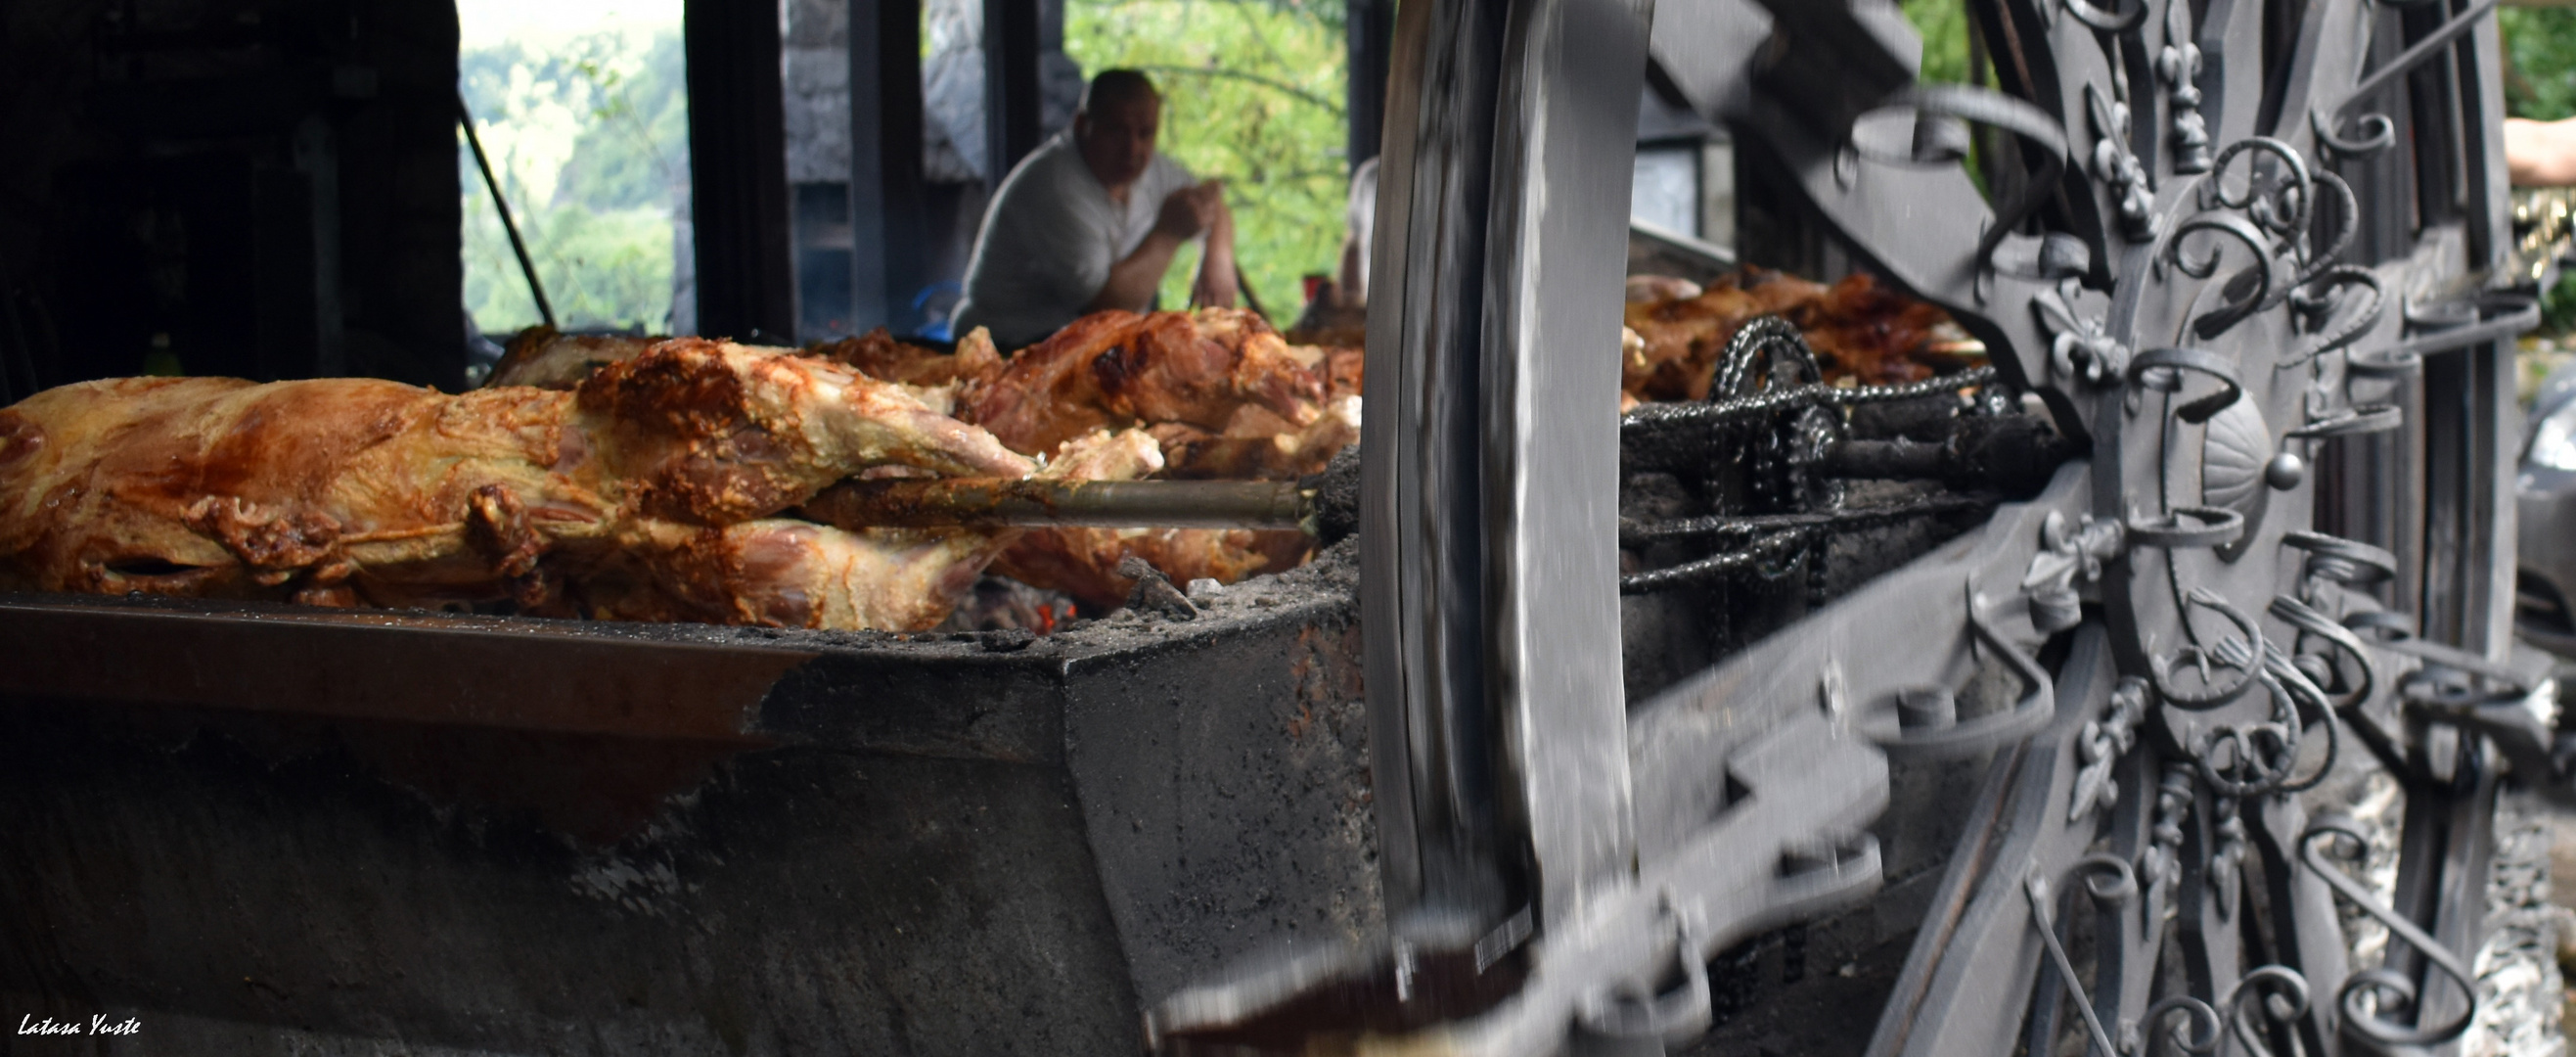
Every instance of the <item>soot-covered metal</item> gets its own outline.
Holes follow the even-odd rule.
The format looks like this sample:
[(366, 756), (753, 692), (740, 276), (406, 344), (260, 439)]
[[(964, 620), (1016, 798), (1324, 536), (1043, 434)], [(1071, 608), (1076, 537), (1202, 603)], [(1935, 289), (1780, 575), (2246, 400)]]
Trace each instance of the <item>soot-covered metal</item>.
[(853, 1052), (1054, 1053), (1134, 1050), (1140, 1001), (1266, 944), (1351, 938), (1379, 929), (1349, 544), (1308, 567), (1198, 596), (1188, 623), (1128, 612), (1040, 639), (1016, 632), (897, 636), (25, 596), (0, 600), (0, 634), (23, 649), (0, 676), (0, 716), (14, 733), (0, 753), (0, 897), (11, 907), (0, 991), (17, 1009), (111, 1011), (150, 1024), (154, 1052), (777, 1053), (816, 1045)]

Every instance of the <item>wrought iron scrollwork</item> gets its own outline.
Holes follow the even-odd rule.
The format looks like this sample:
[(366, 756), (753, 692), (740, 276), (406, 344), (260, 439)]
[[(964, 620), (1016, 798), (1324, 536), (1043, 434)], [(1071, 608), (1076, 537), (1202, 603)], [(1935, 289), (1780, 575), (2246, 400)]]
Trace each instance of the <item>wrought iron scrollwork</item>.
[[(2184, 1014), (2190, 1026), (2200, 1028), (2173, 1037), (2177, 1047), (2196, 1057), (2202, 1057), (2215, 1052), (2225, 1027), (2217, 1011), (2207, 1003), (2194, 996), (2184, 994), (2170, 996), (2150, 1006), (2141, 1023), (2150, 1029), (2161, 1028), (2177, 1013)], [(2129, 1055), (2142, 1053), (2143, 1039), (2140, 1046), (2124, 1048), (2122, 1054)]]
[[(2349, 346), (2375, 327), (2384, 311), (2385, 293), (2377, 274), (2369, 269), (2347, 266), (2326, 268), (2291, 293), (2290, 303), (2305, 331), (2317, 335), (2307, 345), (2282, 359), (2282, 367), (2304, 366), (2322, 356)], [(2366, 299), (2358, 311), (2341, 311), (2346, 305), (2343, 290), (2358, 290)]]
[(2205, 210), (2183, 220), (2173, 231), (2159, 262), (2195, 279), (2206, 279), (2214, 275), (2223, 254), (2220, 245), (2208, 244), (2206, 256), (2195, 258), (2188, 251), (2186, 240), (2191, 236), (2206, 233), (2233, 239), (2250, 251), (2254, 261), (2241, 273), (2258, 284), (2250, 293), (2231, 299), (2193, 319), (2188, 329), (2202, 341), (2212, 340), (2261, 309), (2279, 284), (2275, 278), (2271, 244), (2262, 231), (2242, 215), (2222, 210)]
[[(2255, 685), (2256, 673), (2252, 658), (2259, 655), (2264, 639), (2258, 624), (2211, 589), (2195, 586), (2183, 597), (2184, 623), (2188, 628), (2188, 609), (2198, 608), (2217, 614), (2236, 627), (2244, 653), (2204, 646), (2196, 642), (2179, 645), (2173, 653), (2153, 660), (2149, 678), (2162, 702), (2194, 712), (2213, 709), (2236, 701)], [(2199, 672), (2204, 689), (2188, 692), (2171, 682), (2172, 673), (2187, 666)], [(2241, 673), (2231, 680), (2214, 681), (2211, 676), (2211, 663)]]
[(2330, 843), (2355, 853), (2367, 843), (2357, 822), (2336, 813), (2318, 817), (2299, 838), (2299, 860), (2347, 902), (2381, 924), (2459, 987), (2466, 1000), (2463, 1007), (2452, 1019), (2430, 1025), (2398, 1023), (2387, 1018), (2392, 1009), (2412, 1011), (2420, 998), (2413, 980), (2384, 966), (2353, 973), (2337, 998), (2345, 1030), (2381, 1047), (2410, 1047), (2438, 1045), (2461, 1036), (2472, 1022), (2477, 1004), (2477, 982), (2459, 956), (2400, 913), (2379, 903), (2360, 883), (2327, 861), (2324, 846)]
[[(2183, 872), (2181, 853), (2185, 834), (2183, 829), (2195, 805), (2195, 768), (2186, 760), (2167, 760), (2162, 768), (2154, 795), (2156, 799), (2148, 846), (2141, 855), (2139, 868), (2152, 892), (2161, 896), (2151, 902), (2160, 906), (2166, 901), (2161, 894), (2170, 892), (2181, 883)], [(2161, 922), (2151, 921), (2144, 923), (2150, 927), (2160, 927)]]
[(2339, 134), (2336, 122), (2323, 110), (2311, 110), (2311, 131), (2317, 141), (2330, 153), (2349, 159), (2366, 157), (2393, 146), (2396, 141), (2395, 124), (2388, 116), (2376, 113), (2362, 113), (2356, 119), (2362, 131), (2357, 138), (2347, 138)]
[(2240, 1045), (2257, 1057), (2272, 1057), (2272, 1052), (2255, 1029), (2245, 1007), (2247, 1000), (2254, 1001), (2254, 1012), (2275, 1023), (2289, 1023), (2306, 1014), (2310, 1004), (2310, 989), (2304, 976), (2287, 965), (2267, 965), (2245, 973), (2219, 1005)]
[(2201, 349), (2181, 348), (2159, 348), (2140, 353), (2129, 364), (2130, 382), (2141, 389), (2175, 394), (2182, 389), (2182, 372), (2200, 373), (2220, 383), (2221, 391), (2188, 402), (2175, 409), (2174, 416), (2187, 423), (2199, 424), (2242, 397), (2243, 388), (2229, 359), (2216, 353)]
[[(2140, 0), (2131, 0), (2122, 10), (2106, 11), (2084, 0), (2059, 0), (2067, 13), (2077, 21), (2097, 31), (2108, 33), (2125, 32), (2141, 24), (2146, 13), (2144, 5)], [(2040, 5), (2044, 12), (2051, 6), (2044, 3)]]

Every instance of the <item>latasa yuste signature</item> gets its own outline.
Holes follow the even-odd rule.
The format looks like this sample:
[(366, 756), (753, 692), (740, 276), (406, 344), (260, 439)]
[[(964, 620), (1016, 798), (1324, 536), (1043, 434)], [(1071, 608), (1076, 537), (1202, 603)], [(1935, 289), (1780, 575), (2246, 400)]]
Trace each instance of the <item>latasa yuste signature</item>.
[(86, 1023), (76, 1020), (62, 1021), (28, 1014), (23, 1016), (16, 1033), (20, 1035), (134, 1035), (139, 1033), (139, 1019), (129, 1017), (119, 1022), (110, 1022), (105, 1014), (93, 1015)]

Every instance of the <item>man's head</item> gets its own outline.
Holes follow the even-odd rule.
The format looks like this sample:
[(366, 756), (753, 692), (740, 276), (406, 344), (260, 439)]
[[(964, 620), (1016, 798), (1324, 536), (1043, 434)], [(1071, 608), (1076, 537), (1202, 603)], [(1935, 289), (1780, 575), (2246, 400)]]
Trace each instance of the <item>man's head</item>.
[(1152, 81), (1139, 71), (1113, 68), (1096, 75), (1087, 86), (1073, 124), (1074, 140), (1085, 162), (1102, 184), (1113, 187), (1131, 184), (1143, 174), (1154, 153), (1159, 127), (1161, 98)]

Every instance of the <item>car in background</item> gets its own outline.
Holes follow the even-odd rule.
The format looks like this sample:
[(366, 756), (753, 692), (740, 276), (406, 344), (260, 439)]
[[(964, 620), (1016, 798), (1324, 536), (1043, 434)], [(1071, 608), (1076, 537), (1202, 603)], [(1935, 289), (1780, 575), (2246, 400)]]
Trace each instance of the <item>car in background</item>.
[(2518, 547), (2516, 589), (2516, 632), (2528, 642), (2564, 657), (2576, 658), (2576, 611), (2569, 604), (2576, 596), (2576, 364), (2565, 365), (2547, 375), (2529, 409), (2517, 466)]

